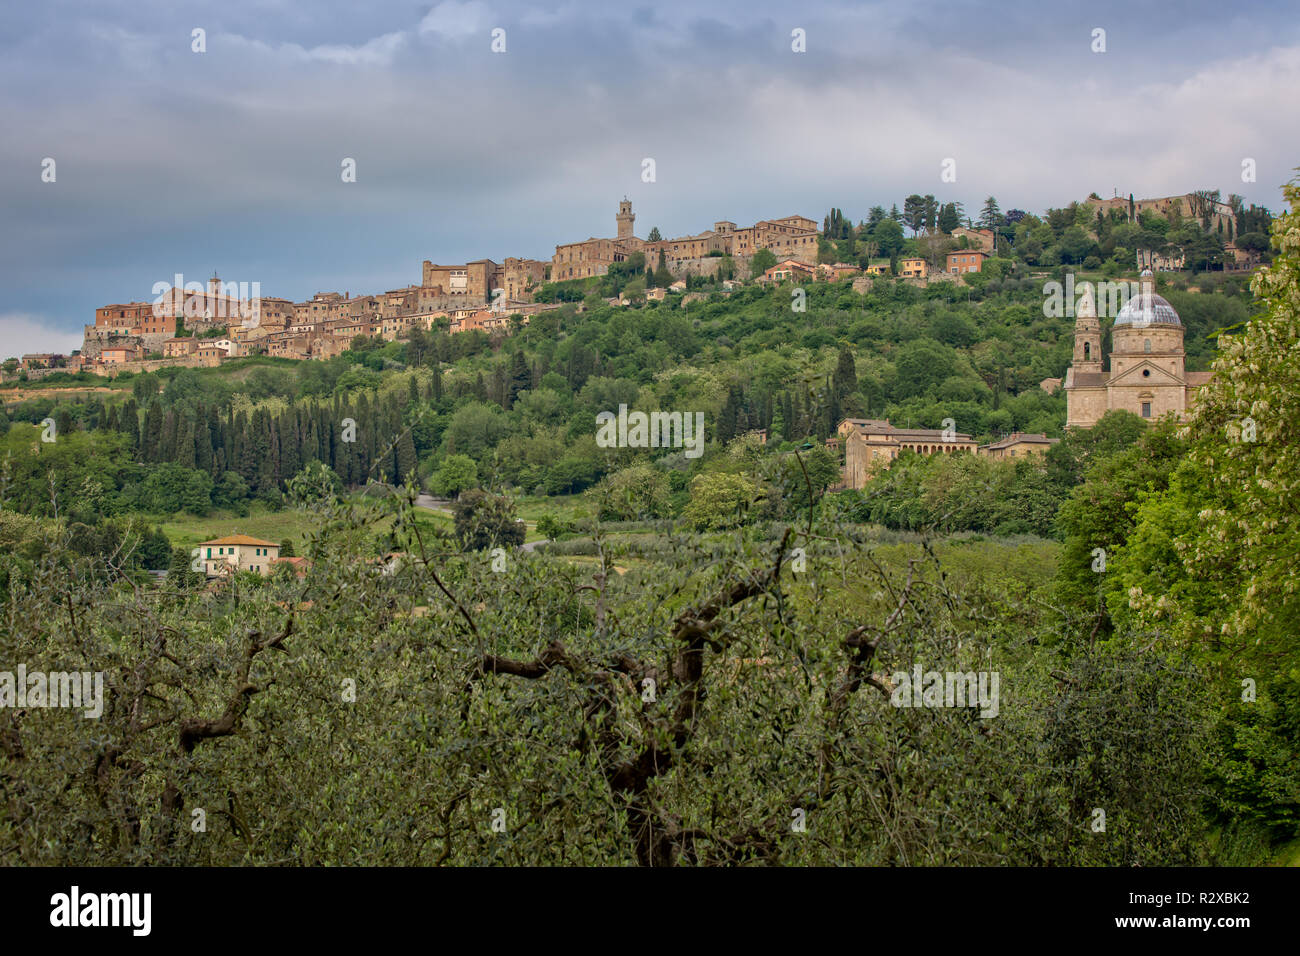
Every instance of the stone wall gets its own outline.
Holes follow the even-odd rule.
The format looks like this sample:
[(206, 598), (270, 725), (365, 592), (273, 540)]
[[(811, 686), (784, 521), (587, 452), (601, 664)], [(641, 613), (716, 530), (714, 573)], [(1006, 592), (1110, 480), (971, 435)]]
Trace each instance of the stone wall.
[[(721, 265), (725, 261), (724, 257), (707, 256), (674, 260), (666, 264), (675, 278), (683, 278), (692, 275), (699, 276), (714, 277)], [(751, 256), (733, 256), (734, 272), (737, 278), (748, 279), (750, 270)], [(657, 261), (652, 266), (657, 267)]]

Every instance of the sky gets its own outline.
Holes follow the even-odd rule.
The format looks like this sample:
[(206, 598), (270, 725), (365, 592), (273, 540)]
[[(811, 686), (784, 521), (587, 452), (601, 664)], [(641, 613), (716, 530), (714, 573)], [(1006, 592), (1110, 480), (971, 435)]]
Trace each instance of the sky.
[[(515, 256), (549, 259), (558, 243), (614, 234), (618, 200), (632, 200), (638, 236), (697, 234), (723, 218), (739, 224), (799, 213), (820, 221), (833, 206), (855, 221), (914, 192), (961, 203), (973, 217), (989, 194), (1003, 207), (1038, 212), (1098, 193), (1157, 197), (1216, 187), (1277, 211), (1300, 158), (1300, 21), (1295, 2), (1018, 2), (685, 2), (633, 3), (337, 0), (100, 0), (78, 3), (7, 4), (0, 15), (0, 356), (76, 349), (98, 305), (152, 299), (154, 283), (219, 277), (299, 301), (321, 291), (373, 293), (420, 282), (420, 264)], [(1254, 161), (1255, 181), (1242, 181), (1245, 160)], [(342, 181), (348, 159), (355, 161), (355, 182)]]

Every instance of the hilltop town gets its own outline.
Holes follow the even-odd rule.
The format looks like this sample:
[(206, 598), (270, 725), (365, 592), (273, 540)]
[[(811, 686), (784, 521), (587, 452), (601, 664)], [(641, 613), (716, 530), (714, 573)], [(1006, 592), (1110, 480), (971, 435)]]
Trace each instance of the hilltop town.
[[(857, 262), (835, 261), (841, 238), (856, 231), (849, 224), (794, 215), (759, 221), (745, 228), (725, 219), (697, 234), (663, 240), (655, 228), (646, 240), (637, 236), (631, 201), (621, 200), (615, 218), (615, 236), (558, 244), (550, 262), (529, 258), (482, 259), (451, 265), (423, 261), (419, 284), (374, 294), (321, 292), (302, 302), (261, 294), (260, 283), (224, 282), (215, 274), (203, 284), (180, 277), (155, 285), (156, 298), (97, 307), (92, 324), (85, 325), (82, 348), (71, 355), (29, 354), (5, 371), (6, 381), (21, 373), (32, 381), (56, 371), (108, 374), (150, 371), (168, 365), (211, 367), (230, 359), (259, 355), (300, 360), (332, 358), (349, 349), (358, 337), (394, 341), (414, 330), (508, 334), (516, 321), (525, 324), (537, 313), (560, 307), (538, 296), (544, 287), (601, 277), (618, 264), (639, 263), (647, 270), (646, 298), (663, 300), (670, 293), (683, 293), (685, 305), (702, 295), (688, 291), (693, 281), (719, 281), (724, 292), (747, 282), (858, 280), (854, 288), (863, 292), (875, 277), (893, 276), (919, 286), (982, 271), (988, 259), (1009, 253), (994, 224), (1013, 228), (1026, 214), (1015, 209), (999, 221), (982, 214), (980, 223), (944, 223), (944, 211), (931, 197), (912, 196), (901, 213), (896, 206), (886, 218), (893, 221), (912, 228), (918, 254), (902, 255), (867, 237)], [(1233, 244), (1242, 208), (1219, 201), (1216, 193), (1200, 192), (1152, 199), (1090, 197), (1067, 208), (1088, 222), (1096, 218), (1095, 236), (1100, 239), (1103, 222), (1181, 221), (1185, 210), (1207, 230), (1229, 238), (1223, 246), (1221, 268), (1244, 272), (1260, 261), (1257, 252)], [(1155, 245), (1135, 250), (1138, 266), (1161, 271), (1179, 271), (1188, 265), (1184, 251)]]

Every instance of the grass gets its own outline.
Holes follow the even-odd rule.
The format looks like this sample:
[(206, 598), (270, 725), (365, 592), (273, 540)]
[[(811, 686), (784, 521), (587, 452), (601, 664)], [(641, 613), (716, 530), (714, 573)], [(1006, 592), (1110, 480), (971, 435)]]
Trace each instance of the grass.
[[(287, 539), (292, 541), (296, 554), (304, 554), (308, 540), (321, 525), (321, 517), (314, 513), (288, 507), (278, 511), (272, 511), (258, 501), (250, 506), (247, 516), (242, 516), (230, 511), (213, 511), (203, 518), (187, 514), (174, 515), (160, 524), (174, 546), (189, 549), (206, 540), (233, 534), (244, 534), (279, 543)], [(449, 529), (452, 522), (451, 516), (423, 509), (415, 520), (422, 526)], [(392, 517), (378, 512), (370, 527), (377, 535), (391, 527)], [(358, 496), (353, 501), (359, 508), (375, 502), (366, 502)]]
[(1296, 839), (1278, 849), (1273, 858), (1271, 866), (1300, 867), (1300, 839)]
[(296, 551), (301, 554), (308, 536), (319, 524), (319, 516), (293, 509), (270, 511), (262, 504), (254, 504), (249, 510), (249, 515), (242, 517), (229, 511), (214, 511), (204, 518), (182, 513), (174, 516), (161, 525), (174, 546), (189, 549), (206, 540), (233, 534), (245, 534), (279, 543), (287, 538), (292, 540)]

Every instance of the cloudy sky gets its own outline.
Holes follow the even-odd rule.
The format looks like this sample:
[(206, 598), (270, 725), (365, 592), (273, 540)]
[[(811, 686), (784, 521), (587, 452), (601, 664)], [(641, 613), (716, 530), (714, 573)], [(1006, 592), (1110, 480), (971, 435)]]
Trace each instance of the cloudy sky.
[[(301, 300), (319, 291), (375, 292), (419, 281), (420, 263), (551, 256), (557, 242), (613, 234), (617, 200), (633, 200), (639, 236), (657, 225), (666, 236), (697, 232), (724, 218), (741, 223), (800, 212), (818, 220), (834, 205), (856, 220), (915, 191), (962, 202), (974, 214), (985, 196), (1035, 212), (1098, 192), (1157, 196), (1212, 187), (1279, 210), (1282, 185), (1300, 162), (1300, 23), (1294, 1), (1060, 4), (1029, 2), (779, 3), (760, 1), (631, 3), (354, 0), (111, 0), (48, 2), (7, 5), (0, 15), (0, 209), (0, 355), (76, 348), (96, 305), (151, 298), (153, 284), (174, 276), (260, 282), (262, 293)], [(1242, 182), (1242, 161), (1255, 160), (1256, 182)], [(356, 162), (356, 183), (342, 182), (342, 162)], [(955, 159), (956, 182), (941, 181), (942, 163)], [(655, 182), (642, 182), (644, 159), (655, 160)], [(806, 53), (791, 50), (796, 28), (806, 35)], [(1092, 52), (1096, 29), (1105, 30), (1105, 53)], [(54, 159), (54, 182), (41, 181), (45, 159)], [(206, 52), (193, 52), (198, 28), (205, 30)], [(491, 49), (499, 28), (506, 51)]]

